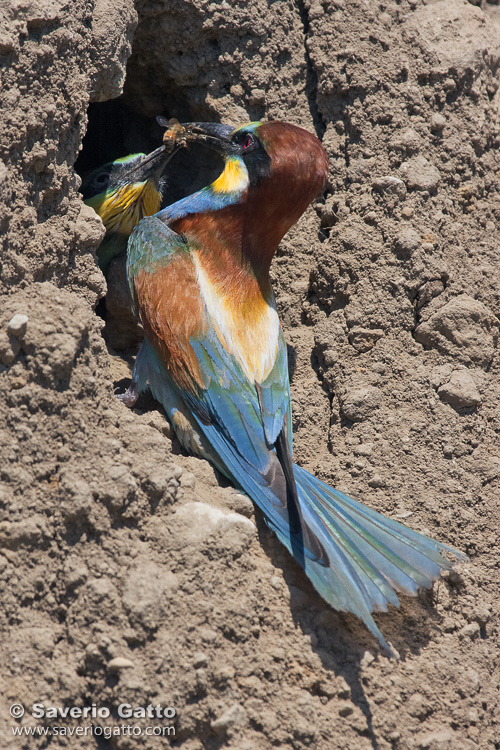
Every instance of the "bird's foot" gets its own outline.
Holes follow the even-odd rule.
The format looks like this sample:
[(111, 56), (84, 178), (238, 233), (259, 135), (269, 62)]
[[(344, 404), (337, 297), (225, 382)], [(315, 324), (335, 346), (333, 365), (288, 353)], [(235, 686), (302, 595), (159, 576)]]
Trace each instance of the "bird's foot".
[(122, 394), (116, 394), (118, 399), (126, 406), (129, 408), (132, 408), (138, 400), (139, 392), (138, 394), (137, 384), (132, 381), (130, 385), (126, 391)]

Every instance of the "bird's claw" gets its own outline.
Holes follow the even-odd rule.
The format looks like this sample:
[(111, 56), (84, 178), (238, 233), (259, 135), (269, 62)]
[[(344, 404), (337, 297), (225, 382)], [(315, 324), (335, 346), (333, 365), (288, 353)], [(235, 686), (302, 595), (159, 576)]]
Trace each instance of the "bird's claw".
[(117, 399), (121, 401), (123, 404), (129, 408), (132, 408), (138, 400), (139, 393), (138, 392), (137, 386), (133, 381), (123, 394), (116, 394)]

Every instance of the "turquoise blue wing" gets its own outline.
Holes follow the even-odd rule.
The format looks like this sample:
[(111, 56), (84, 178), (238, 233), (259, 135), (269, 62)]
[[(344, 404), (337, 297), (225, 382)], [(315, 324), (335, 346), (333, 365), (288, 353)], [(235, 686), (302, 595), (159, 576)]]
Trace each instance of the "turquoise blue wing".
[[(174, 426), (175, 410), (190, 411), (196, 423), (195, 429), (201, 434), (209, 447), (209, 458), (233, 481), (248, 492), (261, 507), (273, 529), (279, 527), (281, 535), (288, 534), (288, 513), (286, 505), (286, 482), (273, 446), (286, 421), (287, 433), (290, 416), (290, 396), (286, 346), (283, 336), (279, 336), (275, 361), (267, 378), (258, 385), (249, 381), (235, 357), (224, 348), (207, 316), (203, 334), (188, 341), (195, 353), (203, 386), (187, 391), (174, 378), (151, 343), (146, 344), (141, 354), (137, 380), (140, 390), (147, 383), (153, 394), (164, 406)], [(152, 276), (167, 265), (179, 252), (189, 252), (189, 244), (157, 217), (148, 217), (141, 221), (131, 235), (128, 246), (127, 261), (128, 277), (132, 296), (135, 297), (134, 281), (141, 270)]]
[[(155, 397), (164, 407), (172, 423), (176, 424), (176, 411), (190, 412), (194, 431), (203, 438), (205, 448), (202, 454), (257, 503), (265, 515), (267, 521), (290, 551), (304, 557), (302, 533), (293, 538), (290, 530), (286, 482), (275, 449), (269, 447), (257, 390), (247, 379), (236, 361), (221, 345), (215, 333), (212, 329), (197, 341), (191, 341), (196, 353), (205, 385), (197, 394), (183, 389), (170, 376), (150, 342), (146, 342), (141, 353), (141, 376)], [(278, 412), (282, 413), (281, 429), (289, 417), (289, 385), (286, 377), (283, 402), (278, 406)], [(314, 543), (305, 551), (312, 559), (316, 554)], [(279, 376), (273, 370), (268, 377), (273, 385)], [(279, 367), (283, 360), (281, 352), (274, 366)], [(269, 420), (269, 424), (276, 429), (275, 418)], [(262, 390), (266, 392), (266, 380)]]
[[(290, 397), (286, 343), (280, 330), (274, 365), (266, 379), (260, 385), (250, 382), (235, 358), (224, 347), (208, 320), (208, 330), (204, 335), (189, 341), (195, 352), (204, 387), (195, 393), (182, 392), (182, 396), (194, 412), (217, 425), (245, 457), (252, 455), (255, 466), (261, 468), (282, 429), (284, 420), (289, 413)], [(135, 301), (134, 281), (140, 270), (152, 275), (169, 263), (172, 257), (180, 252), (189, 252), (189, 246), (185, 239), (171, 230), (163, 221), (156, 217), (147, 217), (141, 221), (132, 233), (128, 243), (127, 260), (127, 274), (132, 297)]]
[(141, 270), (153, 274), (161, 268), (166, 266), (177, 253), (181, 252), (185, 253), (189, 249), (185, 239), (173, 231), (163, 222), (154, 216), (150, 216), (141, 220), (132, 232), (128, 241), (127, 250), (127, 276), (132, 299), (135, 309), (137, 303), (134, 285), (134, 281), (137, 275)]
[[(255, 459), (259, 466), (273, 446), (283, 427), (284, 420), (289, 411), (290, 395), (286, 346), (282, 333), (279, 336), (276, 357), (272, 370), (264, 381), (259, 384), (249, 381), (234, 357), (230, 355), (222, 345), (212, 327), (205, 336), (191, 343), (195, 351), (204, 379), (205, 391), (199, 396), (212, 418), (224, 428), (236, 446), (248, 445), (242, 452), (247, 455), (247, 450), (258, 454)], [(258, 438), (258, 447), (255, 442)]]
[(274, 446), (286, 419), (287, 423), (287, 436), (290, 454), (292, 450), (292, 439), (290, 397), (287, 350), (286, 343), (280, 329), (276, 359), (273, 368), (264, 382), (256, 385), (260, 411), (267, 443), (270, 447)]

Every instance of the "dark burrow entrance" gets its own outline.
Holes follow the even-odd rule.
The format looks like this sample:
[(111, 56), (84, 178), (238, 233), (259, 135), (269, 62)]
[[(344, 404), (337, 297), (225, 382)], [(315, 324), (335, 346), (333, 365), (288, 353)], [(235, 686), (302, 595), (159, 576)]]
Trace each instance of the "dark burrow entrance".
[[(165, 129), (149, 114), (156, 109), (156, 113), (168, 120), (173, 117), (183, 122), (206, 119), (178, 92), (167, 95), (159, 103), (157, 91), (153, 101), (148, 101), (147, 92), (142, 92), (140, 97), (132, 96), (126, 82), (123, 95), (116, 99), (100, 103), (90, 104), (88, 111), (88, 125), (81, 152), (75, 166), (77, 173), (83, 178), (91, 171), (107, 163), (131, 154), (142, 153), (147, 154), (160, 147)], [(103, 335), (110, 350), (130, 362), (142, 338), (142, 330), (131, 314), (125, 267), (125, 254), (112, 261), (105, 274), (108, 287), (106, 297), (98, 303), (96, 311), (105, 321)], [(222, 161), (214, 152), (195, 143), (176, 153), (165, 169), (161, 187), (162, 197), (161, 208), (167, 206), (213, 181), (221, 173)], [(134, 64), (136, 57), (132, 54), (127, 71), (127, 81), (129, 76), (137, 80)]]
[[(161, 145), (164, 130), (155, 119), (138, 110), (125, 92), (120, 98), (104, 102), (90, 104), (88, 111), (88, 127), (75, 168), (81, 177), (98, 166), (133, 153), (149, 153)], [(222, 163), (215, 153), (197, 144), (192, 144), (189, 148), (178, 152), (165, 171), (164, 205), (167, 205), (202, 187), (218, 176)], [(183, 108), (180, 113), (165, 106), (156, 113), (168, 120), (173, 117), (181, 121), (198, 121), (203, 118), (199, 113)]]

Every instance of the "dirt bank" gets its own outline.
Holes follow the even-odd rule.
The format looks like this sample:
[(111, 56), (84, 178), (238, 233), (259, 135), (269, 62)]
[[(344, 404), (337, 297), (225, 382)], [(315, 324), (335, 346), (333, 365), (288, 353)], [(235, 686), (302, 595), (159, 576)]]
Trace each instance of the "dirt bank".
[[(77, 3), (21, 2), (7, 12), (0, 42), (2, 69), (0, 157), (1, 300), (0, 317), (0, 439), (1, 715), (7, 748), (156, 748), (262, 750), (272, 747), (327, 750), (499, 750), (499, 560), (500, 392), (498, 343), (500, 308), (499, 12), (496, 6), (476, 7), (462, 0), (403, 0), (375, 5), (355, 0), (216, 2), (197, 0)], [(160, 413), (149, 406), (130, 412), (114, 398), (114, 386), (129, 375), (125, 359), (108, 355), (95, 307), (106, 286), (94, 260), (102, 223), (82, 203), (74, 165), (86, 131), (88, 103), (91, 123), (83, 157), (88, 162), (158, 145), (154, 115), (238, 123), (253, 119), (288, 119), (319, 134), (332, 163), (328, 189), (284, 240), (272, 269), (278, 305), (290, 350), (296, 461), (368, 504), (469, 553), (470, 561), (427, 592), (376, 620), (402, 658), (390, 662), (355, 618), (329, 610), (244, 496), (222, 482), (208, 464), (184, 455)], [(33, 719), (30, 707), (34, 705), (110, 707), (111, 718), (92, 718), (95, 727), (116, 726), (118, 704), (173, 706), (176, 721), (136, 719), (135, 726), (174, 724), (175, 738), (92, 735), (44, 739), (14, 737), (11, 727), (62, 725), (63, 720)], [(11, 720), (7, 709), (16, 701), (29, 708), (22, 720)], [(91, 726), (81, 718), (70, 726)]]

